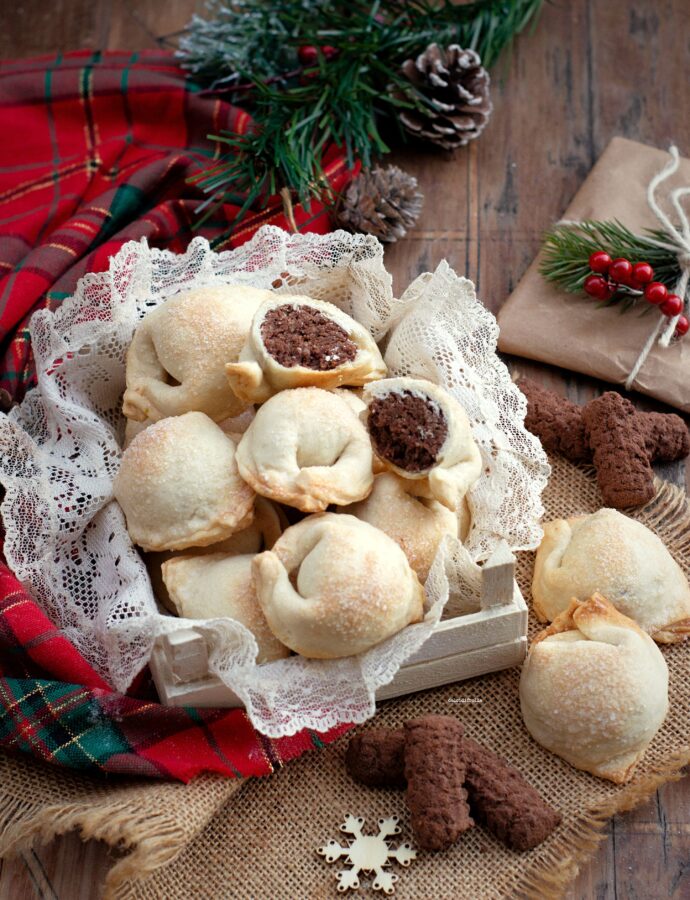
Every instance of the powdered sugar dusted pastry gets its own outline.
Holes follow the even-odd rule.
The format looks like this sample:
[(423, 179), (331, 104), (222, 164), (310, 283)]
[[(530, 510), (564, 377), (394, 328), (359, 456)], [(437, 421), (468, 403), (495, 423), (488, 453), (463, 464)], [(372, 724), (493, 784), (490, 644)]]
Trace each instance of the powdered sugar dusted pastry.
[(386, 369), (376, 343), (364, 327), (333, 304), (303, 296), (279, 297), (274, 296), (257, 310), (245, 345), (240, 354), (239, 361), (230, 360), (226, 368), (227, 377), (234, 394), (249, 403), (263, 402), (279, 390), (301, 386), (336, 387), (342, 385), (361, 385), (385, 375)]
[(196, 619), (227, 617), (234, 619), (246, 627), (255, 637), (258, 647), (257, 664), (289, 656), (289, 651), (273, 634), (269, 628), (257, 599), (253, 581), (252, 568), (253, 555), (229, 556), (219, 553), (196, 556), (178, 557), (163, 563), (162, 576), (175, 612), (182, 617)]
[(271, 550), (254, 558), (254, 572), (257, 595), (272, 632), (287, 646), (306, 657), (329, 659), (362, 653), (423, 616), (424, 591), (400, 547), (380, 530), (349, 515), (328, 513), (309, 517), (285, 531)]
[(241, 476), (259, 494), (308, 512), (324, 510), (331, 503), (342, 505), (364, 498), (370, 491), (373, 483), (371, 446), (364, 426), (350, 406), (338, 393), (312, 387), (281, 391), (261, 406), (238, 446), (237, 461)]
[(253, 512), (254, 492), (240, 477), (235, 459), (235, 444), (212, 420), (202, 413), (192, 412), (155, 423), (136, 436), (123, 455), (120, 469), (114, 481), (114, 494), (125, 514), (128, 531), (133, 541), (147, 550), (181, 549), (192, 546), (203, 546), (221, 541), (250, 524)]
[(403, 377), (382, 380), (366, 386), (362, 396), (368, 408), (366, 422), (374, 449), (386, 466), (402, 477), (426, 482), (425, 486), (418, 488), (418, 494), (428, 489), (428, 495), (453, 511), (457, 510), (462, 499), (481, 473), (481, 456), (472, 435), (469, 420), (459, 403), (444, 389), (426, 380)]
[(665, 718), (668, 708), (668, 670), (663, 656), (649, 635), (630, 619), (624, 616), (603, 596), (596, 594), (587, 600), (576, 601), (536, 638), (531, 647), (522, 672), (520, 687), (521, 708), (526, 727), (536, 741), (577, 768), (618, 783), (627, 781)]
[(604, 508), (590, 515), (552, 521), (544, 526), (544, 537), (537, 553), (532, 588), (535, 614), (543, 621), (550, 621), (567, 608), (572, 598), (584, 599), (596, 591), (603, 593), (623, 614), (633, 619), (656, 640), (663, 643), (683, 641), (690, 633), (690, 587), (684, 574), (659, 537), (639, 522), (615, 510)]
[(459, 521), (456, 515), (437, 501), (415, 496), (414, 489), (417, 482), (409, 479), (403, 479), (390, 472), (376, 476), (371, 494), (365, 499), (342, 510), (380, 529), (399, 544), (420, 581), (425, 581), (441, 540), (447, 534), (458, 536)]
[(123, 413), (129, 418), (141, 421), (146, 419), (157, 420), (191, 411), (201, 411), (216, 421), (237, 415), (248, 405), (236, 397), (226, 379), (224, 367), (229, 360), (237, 360), (250, 328), (253, 315), (260, 304), (273, 295), (268, 291), (237, 285), (225, 285), (200, 289), (174, 296), (147, 314), (137, 328), (128, 352), (126, 367), (126, 389), (123, 400)]
[(195, 547), (182, 551), (149, 552), (143, 555), (156, 598), (170, 611), (177, 614), (177, 610), (172, 604), (163, 580), (161, 569), (163, 564), (170, 559), (211, 554), (220, 554), (231, 556), (247, 554), (253, 555), (271, 548), (280, 535), (289, 525), (282, 509), (263, 497), (256, 496), (251, 524), (220, 542), (203, 547)]

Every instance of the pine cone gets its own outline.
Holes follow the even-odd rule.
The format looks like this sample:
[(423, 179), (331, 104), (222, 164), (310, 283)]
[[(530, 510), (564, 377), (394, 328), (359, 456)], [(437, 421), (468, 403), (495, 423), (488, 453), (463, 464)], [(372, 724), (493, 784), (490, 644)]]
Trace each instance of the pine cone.
[(416, 136), (450, 150), (463, 146), (480, 135), (488, 121), (492, 110), (489, 87), (491, 78), (482, 66), (480, 56), (473, 50), (464, 50), (454, 43), (445, 49), (433, 43), (414, 60), (407, 60), (402, 67), (402, 73), (421, 93), (431, 101), (431, 105), (423, 110), (419, 108), (405, 108), (400, 111), (399, 118), (406, 130)]
[(418, 192), (416, 179), (395, 166), (391, 165), (386, 168), (379, 167), (369, 170), (364, 170), (349, 184), (335, 213), (336, 224), (348, 230), (373, 235), (383, 242), (393, 242), (404, 236), (409, 228), (413, 226), (421, 210), (423, 195)]

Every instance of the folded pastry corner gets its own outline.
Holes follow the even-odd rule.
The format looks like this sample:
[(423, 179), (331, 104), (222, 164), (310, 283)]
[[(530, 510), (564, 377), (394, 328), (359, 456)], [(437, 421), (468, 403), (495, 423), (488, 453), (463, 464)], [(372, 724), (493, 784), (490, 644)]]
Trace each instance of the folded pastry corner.
[(555, 520), (544, 525), (544, 536), (536, 556), (532, 588), (534, 610), (541, 621), (550, 621), (566, 610), (572, 597), (582, 600), (597, 592), (602, 593), (622, 613), (635, 621), (659, 643), (674, 643), (685, 639), (690, 632), (690, 586), (686, 577), (659, 537), (641, 523), (615, 510), (604, 508), (590, 515)]
[(236, 360), (244, 344), (255, 311), (260, 304), (272, 296), (271, 292), (241, 285), (221, 285), (198, 289), (173, 296), (147, 314), (136, 329), (127, 355), (126, 366), (126, 388), (123, 399), (123, 413), (129, 419), (141, 422), (158, 420), (192, 411), (202, 411), (216, 422), (237, 415), (248, 405), (233, 392), (224, 375), (224, 365), (229, 359)]
[(617, 783), (624, 783), (631, 778), (635, 767), (664, 720), (668, 710), (668, 670), (663, 656), (651, 637), (634, 622), (619, 611), (602, 595), (596, 593), (585, 600), (575, 600), (533, 641), (523, 668), (520, 684), (520, 700), (525, 727), (536, 741), (577, 768)]
[(237, 621), (250, 631), (256, 640), (258, 651), (256, 659), (257, 664), (284, 658), (289, 655), (289, 650), (271, 632), (257, 599), (252, 570), (253, 554), (231, 555), (216, 553), (196, 556), (179, 556), (162, 563), (162, 576), (172, 608), (179, 616), (192, 619), (205, 619), (227, 617)]
[(382, 530), (400, 545), (421, 582), (425, 582), (439, 546), (446, 534), (461, 538), (460, 530), (465, 523), (463, 516), (464, 504), (460, 513), (456, 514), (435, 500), (417, 496), (415, 492), (417, 481), (401, 478), (390, 470), (375, 476), (372, 492), (363, 501), (342, 508), (342, 512), (348, 513)]
[(309, 387), (281, 391), (262, 405), (239, 443), (237, 460), (241, 476), (258, 494), (307, 512), (324, 511), (329, 504), (345, 505), (363, 499), (371, 490), (373, 482), (373, 456), (366, 430), (351, 406), (338, 392)]

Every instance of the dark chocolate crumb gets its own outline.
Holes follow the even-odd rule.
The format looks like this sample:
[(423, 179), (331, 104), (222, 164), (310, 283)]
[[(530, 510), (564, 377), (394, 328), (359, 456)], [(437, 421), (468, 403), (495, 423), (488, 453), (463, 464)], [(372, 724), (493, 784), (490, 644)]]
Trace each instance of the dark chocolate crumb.
[(320, 371), (331, 370), (354, 359), (357, 353), (357, 347), (343, 328), (318, 310), (305, 305), (284, 304), (271, 310), (265, 316), (261, 325), (261, 335), (267, 351), (278, 363), (287, 368), (301, 366)]
[(371, 438), (378, 455), (403, 470), (413, 472), (423, 471), (433, 466), (448, 434), (448, 427), (445, 417), (435, 404), (408, 391), (390, 393), (373, 401), (369, 408), (368, 427)]

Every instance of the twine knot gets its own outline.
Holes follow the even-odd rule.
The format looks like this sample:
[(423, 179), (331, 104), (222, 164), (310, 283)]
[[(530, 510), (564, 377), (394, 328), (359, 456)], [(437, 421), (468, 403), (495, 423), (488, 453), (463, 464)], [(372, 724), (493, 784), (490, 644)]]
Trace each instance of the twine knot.
[[(682, 299), (684, 309), (690, 278), (690, 222), (680, 200), (690, 193), (690, 187), (683, 187), (673, 190), (669, 196), (670, 202), (678, 215), (679, 225), (674, 224), (658, 203), (656, 193), (658, 187), (676, 172), (681, 162), (677, 146), (673, 145), (669, 149), (670, 161), (650, 181), (647, 191), (647, 201), (670, 241), (664, 242), (648, 239), (653, 243), (671, 251), (676, 255), (681, 274), (675, 288), (675, 293)], [(656, 343), (663, 347), (668, 347), (682, 312), (670, 319), (660, 313), (657, 322), (636, 360), (625, 383), (626, 389), (631, 389), (639, 372)]]

